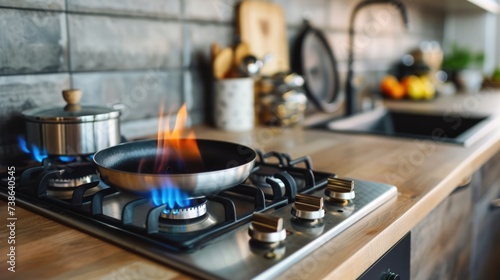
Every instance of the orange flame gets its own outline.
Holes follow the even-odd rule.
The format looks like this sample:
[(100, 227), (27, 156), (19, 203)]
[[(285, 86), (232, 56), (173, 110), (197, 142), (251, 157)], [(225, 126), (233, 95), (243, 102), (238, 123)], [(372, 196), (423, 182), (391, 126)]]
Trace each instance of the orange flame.
[[(202, 161), (198, 145), (193, 131), (186, 131), (186, 126), (188, 114), (186, 104), (182, 105), (176, 116), (174, 127), (170, 129), (170, 116), (165, 121), (165, 125), (162, 117), (164, 110), (163, 103), (160, 108), (160, 115), (158, 127), (157, 144), (157, 152), (154, 167), (155, 173), (167, 173), (169, 168), (169, 160), (176, 160), (186, 165), (193, 164), (200, 164)], [(187, 134), (184, 138), (182, 137)]]

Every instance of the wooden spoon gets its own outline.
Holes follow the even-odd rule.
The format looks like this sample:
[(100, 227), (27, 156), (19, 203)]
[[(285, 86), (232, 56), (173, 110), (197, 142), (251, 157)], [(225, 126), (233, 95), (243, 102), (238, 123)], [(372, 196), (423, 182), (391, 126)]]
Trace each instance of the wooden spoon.
[(212, 64), (215, 58), (219, 53), (220, 51), (220, 47), (218, 43), (214, 42), (215, 43), (212, 43), (210, 48), (211, 58), (211, 59)]
[(233, 60), (233, 52), (231, 48), (226, 47), (221, 49), (215, 58), (213, 64), (213, 69), (214, 77), (217, 79), (223, 79), (229, 72), (232, 66)]
[(234, 56), (234, 66), (237, 70), (239, 68), (242, 62), (244, 57), (250, 54), (250, 50), (248, 45), (246, 43), (242, 42), (236, 46)]

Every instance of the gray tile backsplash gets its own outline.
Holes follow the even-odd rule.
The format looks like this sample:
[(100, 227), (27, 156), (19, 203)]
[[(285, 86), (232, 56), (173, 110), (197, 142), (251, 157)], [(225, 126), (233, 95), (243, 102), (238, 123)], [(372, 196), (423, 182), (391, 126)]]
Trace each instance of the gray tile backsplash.
[(185, 15), (186, 19), (205, 20), (223, 22), (229, 22), (234, 20), (235, 16), (235, 11), (237, 4), (241, 1), (237, 0), (184, 0), (185, 10)]
[(122, 72), (107, 72), (77, 73), (73, 75), (73, 86), (82, 90), (83, 94), (81, 104), (107, 106), (111, 107), (116, 104), (119, 104), (123, 107), (121, 119), (123, 122), (150, 118), (158, 118), (159, 112), (160, 104), (164, 104), (166, 112), (176, 111), (181, 105), (184, 100), (182, 93), (182, 72), (178, 71), (170, 71), (168, 72), (157, 69), (152, 69), (144, 71)]
[(2, 163), (2, 159), (20, 153), (20, 151), (17, 147), (17, 136), (25, 134), (24, 123), (21, 113), (24, 110), (37, 107), (48, 106), (62, 106), (64, 102), (61, 96), (61, 91), (70, 86), (70, 79), (69, 74), (65, 73), (59, 74), (26, 75), (8, 76), (0, 76), (0, 164)]
[(53, 105), (60, 104), (58, 105), (65, 104), (61, 94), (62, 90), (70, 87), (70, 75), (67, 73), (57, 73), (53, 74), (22, 75), (10, 76), (0, 76), (0, 114), (11, 113), (35, 107)]
[(205, 23), (191, 23), (186, 26), (187, 35), (186, 46), (186, 53), (188, 54), (184, 62), (185, 66), (194, 67), (204, 63), (208, 63), (210, 59), (210, 45), (215, 42), (216, 42), (222, 47), (232, 46), (233, 38), (235, 31), (231, 26)]
[(210, 79), (206, 79), (201, 71), (196, 70), (184, 71), (184, 83), (183, 88), (186, 104), (188, 107), (189, 111), (199, 111), (203, 113), (208, 105), (209, 101), (213, 95), (213, 91), (212, 89), (213, 85)]
[(148, 0), (144, 1), (130, 0), (109, 0), (105, 1), (99, 0), (68, 0), (68, 5), (67, 10), (72, 11), (94, 13), (110, 14), (117, 15), (143, 16), (163, 18), (179, 18), (181, 14), (181, 0)]
[(0, 7), (4, 7), (27, 8), (36, 9), (49, 10), (55, 10), (59, 11), (65, 9), (65, 0), (0, 0)]
[(67, 47), (66, 29), (64, 13), (41, 11), (34, 11), (10, 9), (0, 9), (0, 75), (7, 74), (39, 73), (48, 72), (61, 72), (67, 70)]
[(325, 4), (329, 1), (323, 0), (271, 0), (282, 7), (285, 7), (284, 12), (285, 19), (288, 25), (298, 26), (302, 24), (304, 19), (306, 19), (316, 26), (324, 27), (327, 23), (327, 19), (331, 17), (328, 12), (325, 8)]
[(167, 22), (151, 20), (102, 16), (76, 15), (70, 14), (68, 19), (70, 34), (70, 42), (71, 70), (76, 71), (129, 70), (138, 69), (177, 68), (181, 67), (182, 40), (181, 33), (181, 24), (177, 22)]
[[(187, 103), (192, 124), (210, 122), (211, 96), (213, 95), (210, 59), (210, 44), (215, 42), (224, 47), (233, 44), (235, 29), (235, 10), (241, 0), (0, 0), (0, 160), (19, 152), (14, 136), (24, 131), (19, 113), (25, 108), (46, 105), (61, 105), (60, 93), (63, 88), (80, 88), (84, 91), (83, 103), (110, 106), (117, 102), (123, 103), (125, 108), (121, 120), (123, 134), (133, 138), (155, 133), (160, 102), (164, 102), (168, 112), (176, 111), (183, 102)], [(444, 25), (443, 14), (419, 7), (417, 1), (404, 1), (409, 11), (410, 29), (403, 28), (398, 14), (388, 5), (375, 5), (360, 12), (356, 21), (357, 39), (354, 68), (364, 88), (372, 83), (405, 53), (417, 47), (422, 40), (435, 40), (442, 42)], [(324, 30), (337, 58), (340, 75), (345, 78), (347, 67), (347, 37), (348, 19), (357, 0), (268, 0), (283, 7), (287, 26), (287, 37), (290, 48), (294, 47), (305, 16), (316, 27)]]
[[(406, 39), (403, 33), (398, 33), (402, 36), (397, 39), (392, 36), (382, 35), (375, 36), (364, 34), (357, 34), (354, 38), (353, 52), (355, 60), (358, 61), (372, 60), (377, 59), (392, 60), (396, 57), (402, 56), (409, 49), (402, 48), (403, 43)], [(335, 56), (338, 61), (348, 61), (348, 38), (347, 34), (336, 32), (326, 32), (327, 39), (330, 46), (333, 50)]]

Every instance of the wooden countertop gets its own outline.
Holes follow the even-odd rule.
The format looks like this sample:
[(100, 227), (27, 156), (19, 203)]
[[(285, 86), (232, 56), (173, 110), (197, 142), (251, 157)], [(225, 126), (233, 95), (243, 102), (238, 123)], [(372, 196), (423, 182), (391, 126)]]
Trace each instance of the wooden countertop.
[[(282, 275), (282, 279), (355, 279), (389, 249), (458, 186), (464, 178), (471, 174), (500, 150), (500, 129), (494, 129), (483, 138), (469, 147), (420, 140), (402, 139), (364, 135), (349, 135), (298, 128), (284, 129), (261, 127), (249, 132), (229, 133), (199, 126), (196, 130), (197, 137), (237, 142), (266, 151), (273, 150), (288, 153), (293, 157), (309, 155), (313, 162), (313, 167), (318, 170), (334, 172), (341, 177), (351, 177), (394, 184), (398, 189), (398, 196), (373, 212), (325, 244)], [(7, 272), (5, 248), (0, 251), (0, 279), (48, 278), (59, 279), (108, 279), (112, 278), (171, 279), (188, 279), (187, 275), (120, 248), (97, 238), (65, 226), (21, 208), (16, 208), (17, 221), (16, 228), (16, 250), (17, 260), (15, 273)], [(465, 115), (469, 112), (500, 113), (500, 94), (485, 92), (477, 95), (464, 95), (437, 99), (432, 102), (413, 103), (409, 102), (386, 102), (387, 107), (410, 110), (438, 111), (455, 111)], [(1, 199), (0, 204), (2, 220), (6, 221), (6, 202)], [(500, 120), (495, 118), (496, 127), (500, 128)]]

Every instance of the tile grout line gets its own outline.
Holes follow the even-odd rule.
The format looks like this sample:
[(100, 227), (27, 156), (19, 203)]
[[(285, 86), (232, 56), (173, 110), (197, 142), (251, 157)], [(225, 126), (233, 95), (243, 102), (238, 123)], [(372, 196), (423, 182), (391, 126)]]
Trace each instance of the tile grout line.
[[(186, 61), (187, 63), (186, 55), (187, 49), (189, 44), (186, 44), (187, 39), (186, 22), (186, 5), (184, 1), (180, 1), (180, 8), (181, 12), (180, 16), (181, 32), (181, 64), (182, 68), (186, 67)], [(187, 96), (187, 91), (185, 83), (186, 78), (183, 70), (181, 73), (181, 88), (182, 102), (186, 104)], [(189, 106), (188, 109), (189, 111)]]
[(70, 33), (69, 16), (67, 12), (68, 8), (68, 0), (65, 0), (65, 9), (64, 9), (66, 25), (66, 29), (67, 43), (66, 42), (67, 50), (67, 60), (68, 72), (70, 79), (70, 88), (74, 88), (73, 74), (72, 70), (71, 55), (72, 51), (71, 53)]
[[(136, 69), (100, 69), (71, 71), (60, 71), (38, 72), (24, 72), (20, 73), (0, 74), (0, 77), (13, 77), (18, 76), (37, 75), (41, 75), (64, 74), (81, 74), (104, 73), (118, 73), (122, 72), (126, 73), (137, 72), (146, 72), (152, 68), (138, 68)], [(158, 72), (175, 72), (190, 71), (196, 68), (190, 67), (169, 67), (167, 68), (158, 68)]]

